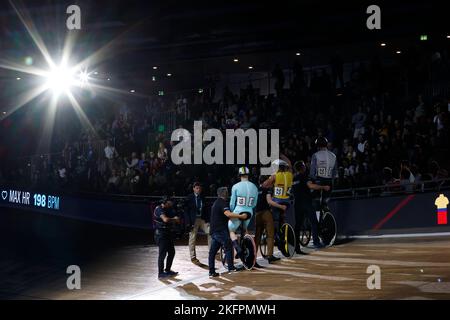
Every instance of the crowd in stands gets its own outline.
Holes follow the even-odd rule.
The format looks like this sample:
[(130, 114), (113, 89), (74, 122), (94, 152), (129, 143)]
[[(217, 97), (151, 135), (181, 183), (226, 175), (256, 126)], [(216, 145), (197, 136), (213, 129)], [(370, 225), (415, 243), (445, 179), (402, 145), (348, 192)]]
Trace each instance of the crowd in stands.
[[(192, 181), (202, 181), (206, 194), (214, 194), (217, 186), (230, 185), (236, 177), (234, 165), (174, 165), (170, 159), (173, 144), (170, 140), (171, 132), (158, 123), (158, 114), (171, 110), (177, 127), (192, 130), (194, 120), (202, 120), (204, 128), (232, 129), (263, 128), (280, 128), (280, 152), (294, 162), (300, 160), (308, 162), (315, 151), (314, 141), (319, 136), (325, 136), (329, 142), (329, 149), (337, 155), (339, 169), (335, 189), (342, 189), (382, 185), (394, 187), (403, 186), (408, 191), (415, 189), (410, 183), (448, 178), (450, 90), (440, 95), (429, 93), (434, 84), (450, 84), (450, 62), (447, 51), (432, 52), (412, 48), (400, 58), (388, 64), (375, 58), (368, 62), (362, 62), (354, 66), (348, 81), (344, 83), (342, 59), (337, 55), (332, 58), (329, 67), (311, 70), (309, 78), (300, 63), (296, 62), (292, 68), (293, 76), (288, 85), (280, 67), (276, 66), (272, 74), (276, 93), (262, 96), (250, 83), (236, 95), (225, 87), (221, 97), (214, 97), (207, 92), (175, 97), (157, 97), (145, 107), (123, 105), (117, 108), (106, 109), (90, 118), (92, 129), (83, 128), (69, 138), (61, 134), (55, 144), (59, 150), (53, 155), (39, 156), (25, 166), (3, 173), (0, 179), (40, 186), (53, 187), (76, 191), (103, 192), (114, 194), (158, 195), (171, 193), (185, 194), (190, 190)], [(251, 167), (256, 180), (259, 168)]]

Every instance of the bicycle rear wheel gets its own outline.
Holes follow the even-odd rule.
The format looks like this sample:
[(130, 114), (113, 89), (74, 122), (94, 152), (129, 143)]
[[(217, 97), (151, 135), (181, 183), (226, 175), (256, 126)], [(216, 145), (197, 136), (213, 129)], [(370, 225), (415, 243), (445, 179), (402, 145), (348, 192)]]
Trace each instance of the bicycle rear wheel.
[(281, 226), (280, 230), (279, 241), (278, 247), (283, 255), (286, 257), (291, 257), (295, 254), (296, 238), (294, 229), (290, 224), (286, 223), (285, 223)]
[(334, 244), (337, 234), (337, 226), (336, 221), (333, 215), (329, 212), (324, 212), (320, 223), (319, 224), (319, 237), (322, 242), (325, 246), (331, 246)]
[(251, 270), (254, 266), (256, 262), (256, 246), (253, 237), (247, 234), (243, 238), (241, 244), (242, 249), (244, 254), (243, 253), (243, 257), (242, 261), (244, 266), (247, 270)]
[(267, 244), (267, 233), (265, 229), (264, 229), (261, 235), (260, 243), (259, 246), (260, 252), (263, 258), (266, 258), (267, 256), (267, 249), (268, 251)]
[(306, 247), (309, 243), (311, 239), (312, 235), (312, 228), (310, 219), (306, 217), (303, 222), (300, 232), (299, 237), (299, 242), (301, 246)]

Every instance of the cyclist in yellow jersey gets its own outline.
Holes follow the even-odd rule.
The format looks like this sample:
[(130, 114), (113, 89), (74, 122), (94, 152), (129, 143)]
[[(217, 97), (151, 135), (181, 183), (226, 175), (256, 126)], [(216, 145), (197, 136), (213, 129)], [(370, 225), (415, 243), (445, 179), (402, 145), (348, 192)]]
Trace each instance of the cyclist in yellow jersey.
[(293, 182), (293, 176), (292, 172), (288, 171), (284, 171), (284, 167), (280, 167), (279, 171), (275, 173), (274, 178), (275, 176), (274, 185), (273, 183), (274, 192), (273, 194), (275, 199), (285, 200), (290, 198), (290, 192)]
[(274, 224), (274, 229), (278, 230), (281, 223), (284, 218), (284, 214), (290, 206), (290, 193), (293, 182), (293, 176), (291, 166), (289, 161), (286, 157), (285, 160), (275, 160), (272, 164), (278, 167), (277, 171), (271, 176), (263, 183), (263, 187), (268, 188), (273, 187), (273, 191), (272, 200), (277, 203), (285, 207), (285, 210), (272, 206), (272, 212)]

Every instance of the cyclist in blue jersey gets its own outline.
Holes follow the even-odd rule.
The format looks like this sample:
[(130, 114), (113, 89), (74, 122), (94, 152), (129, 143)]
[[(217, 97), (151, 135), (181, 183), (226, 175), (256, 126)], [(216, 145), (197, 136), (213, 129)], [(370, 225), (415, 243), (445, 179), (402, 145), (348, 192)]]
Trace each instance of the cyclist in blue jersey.
[(233, 213), (244, 214), (247, 216), (245, 220), (235, 219), (229, 219), (228, 226), (230, 233), (230, 237), (238, 256), (241, 257), (242, 253), (242, 250), (237, 240), (236, 232), (241, 224), (245, 234), (251, 218), (253, 214), (253, 211), (256, 206), (258, 198), (258, 189), (255, 184), (249, 181), (249, 169), (245, 167), (241, 167), (239, 170), (240, 182), (235, 184), (232, 188), (231, 192), (230, 209)]

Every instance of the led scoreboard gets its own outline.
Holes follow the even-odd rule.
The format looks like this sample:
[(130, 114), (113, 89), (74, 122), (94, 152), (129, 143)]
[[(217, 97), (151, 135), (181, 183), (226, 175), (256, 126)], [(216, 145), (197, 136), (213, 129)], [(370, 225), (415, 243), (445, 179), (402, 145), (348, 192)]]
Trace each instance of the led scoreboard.
[(1, 201), (20, 206), (28, 206), (38, 208), (48, 209), (53, 210), (60, 210), (60, 197), (52, 195), (40, 193), (34, 193), (22, 190), (13, 190), (10, 189), (6, 190), (2, 190), (0, 199)]

